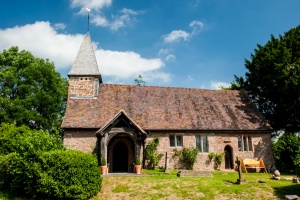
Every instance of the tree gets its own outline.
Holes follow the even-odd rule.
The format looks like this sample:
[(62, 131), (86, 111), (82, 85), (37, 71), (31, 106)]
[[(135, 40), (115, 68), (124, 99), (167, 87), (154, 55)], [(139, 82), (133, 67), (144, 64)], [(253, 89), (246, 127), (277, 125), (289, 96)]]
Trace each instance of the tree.
[(17, 124), (18, 126), (24, 124), (28, 126), (32, 129), (38, 129), (42, 128), (52, 131), (52, 130), (60, 127), (61, 121), (65, 111), (68, 83), (67, 79), (63, 78), (55, 69), (54, 64), (48, 60), (44, 60), (40, 58), (36, 58), (29, 52), (23, 50), (19, 52), (18, 47), (11, 47), (11, 48), (0, 53), (0, 123), (4, 122)]
[(273, 152), (276, 165), (276, 166), (280, 171), (284, 172), (288, 172), (297, 170), (300, 166), (299, 160), (300, 146), (300, 138), (294, 134), (292, 133), (284, 133), (283, 135), (279, 137), (276, 143), (273, 143)]
[(234, 76), (235, 80), (232, 82), (231, 83), (229, 87), (223, 87), (222, 85), (221, 89), (224, 90), (242, 90), (243, 92), (245, 85), (245, 81), (243, 77), (239, 77), (235, 75)]
[(139, 75), (135, 80), (134, 78), (134, 82), (135, 82), (137, 86), (145, 86), (145, 80), (144, 82), (141, 75)]
[(245, 79), (236, 77), (236, 82), (240, 88), (234, 88), (237, 89), (242, 89), (246, 91), (251, 99), (256, 104), (260, 111), (268, 121), (275, 131), (280, 130), (295, 132), (300, 131), (300, 51), (300, 25), (294, 28), (276, 38), (271, 34), (271, 38), (264, 46), (258, 45), (251, 56), (251, 60), (245, 60), (245, 66), (248, 71), (245, 75)]

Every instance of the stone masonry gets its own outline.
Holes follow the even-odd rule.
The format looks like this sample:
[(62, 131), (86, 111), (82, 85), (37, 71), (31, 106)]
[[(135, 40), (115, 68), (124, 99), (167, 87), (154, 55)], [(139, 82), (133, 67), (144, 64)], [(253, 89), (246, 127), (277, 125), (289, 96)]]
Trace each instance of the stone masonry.
[[(174, 149), (181, 150), (185, 147), (195, 147), (196, 145), (195, 134), (208, 135), (208, 145), (209, 151), (208, 153), (200, 152), (198, 154), (194, 169), (199, 171), (212, 170), (214, 169), (213, 162), (209, 161), (208, 157), (209, 152), (219, 153), (223, 152), (226, 145), (232, 146), (233, 152), (233, 164), (236, 157), (247, 158), (253, 158), (257, 160), (262, 158), (266, 166), (270, 166), (274, 163), (273, 156), (268, 152), (272, 152), (272, 147), (270, 142), (269, 144), (270, 136), (268, 133), (255, 134), (251, 133), (247, 134), (227, 133), (228, 134), (220, 133), (177, 133), (166, 133), (152, 132), (147, 137), (145, 146), (153, 139), (157, 137), (159, 138), (159, 145), (156, 152), (164, 154), (168, 151), (169, 159), (169, 167), (176, 169), (183, 169), (187, 167), (187, 165), (174, 156)], [(89, 130), (83, 131), (75, 130), (65, 131), (64, 143), (67, 148), (80, 150), (86, 152), (95, 153), (97, 143), (97, 139), (95, 135), (96, 130)], [(238, 135), (244, 135), (251, 136), (253, 149), (252, 151), (238, 151), (238, 143), (237, 139)], [(183, 147), (170, 147), (169, 135), (183, 135)], [(160, 168), (165, 166), (165, 156), (163, 156), (159, 164)], [(220, 169), (225, 169), (224, 159)], [(132, 155), (129, 155), (130, 162), (134, 162)], [(143, 160), (143, 150), (141, 150), (141, 157)], [(108, 157), (108, 161), (113, 159)]]
[(75, 130), (68, 130), (64, 132), (64, 144), (66, 148), (70, 149), (74, 149), (79, 150), (85, 152), (93, 153), (95, 151), (97, 144), (97, 139), (95, 135), (96, 130), (79, 130), (73, 129)]
[[(243, 133), (239, 134), (235, 133), (213, 133), (215, 132), (207, 133), (179, 133), (153, 133), (149, 134), (146, 140), (146, 146), (153, 138), (158, 137), (159, 139), (159, 145), (156, 152), (164, 154), (168, 151), (169, 159), (169, 167), (172, 168), (179, 169), (186, 168), (187, 165), (174, 156), (174, 149), (181, 150), (185, 147), (191, 147), (195, 148), (196, 144), (195, 134), (208, 135), (208, 146), (209, 152), (199, 152), (197, 158), (196, 162), (193, 169), (202, 171), (205, 170), (213, 170), (214, 168), (213, 162), (209, 161), (208, 155), (210, 152), (219, 153), (223, 152), (226, 145), (229, 145), (233, 150), (232, 155), (233, 153), (232, 161), (235, 166), (235, 157), (248, 158), (252, 158), (258, 160), (262, 158), (266, 166), (270, 166), (274, 164), (273, 156), (269, 153), (272, 152), (272, 146), (270, 142), (270, 134), (266, 133), (257, 134), (249, 133), (250, 134)], [(238, 135), (246, 135), (252, 138), (253, 151), (238, 151)], [(183, 135), (183, 147), (170, 147), (169, 139), (169, 135), (175, 135)], [(160, 168), (165, 166), (165, 156), (163, 156), (159, 164)], [(225, 164), (224, 159), (221, 165), (221, 169), (225, 169)]]
[(77, 97), (93, 97), (95, 92), (95, 78), (93, 77), (71, 77), (69, 81), (69, 89), (68, 94), (73, 95), (74, 95)]

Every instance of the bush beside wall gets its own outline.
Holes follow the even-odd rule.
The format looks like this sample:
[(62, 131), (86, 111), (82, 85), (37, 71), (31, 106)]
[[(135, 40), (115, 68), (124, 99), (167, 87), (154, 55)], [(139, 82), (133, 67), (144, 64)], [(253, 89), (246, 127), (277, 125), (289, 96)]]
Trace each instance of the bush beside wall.
[(15, 125), (3, 124), (0, 127), (0, 187), (9, 188), (19, 194), (22, 193), (34, 199), (87, 199), (96, 194), (101, 188), (102, 180), (100, 170), (96, 156), (78, 151), (72, 150), (65, 150), (58, 135), (49, 134), (47, 131), (37, 130), (31, 130), (26, 126), (16, 127)]

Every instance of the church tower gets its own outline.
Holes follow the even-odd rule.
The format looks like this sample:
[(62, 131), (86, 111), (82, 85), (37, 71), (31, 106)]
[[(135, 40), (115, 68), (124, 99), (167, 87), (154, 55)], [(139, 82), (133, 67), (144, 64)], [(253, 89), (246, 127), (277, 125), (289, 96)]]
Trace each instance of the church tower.
[(68, 93), (70, 98), (94, 98), (98, 96), (98, 91), (99, 85), (102, 81), (101, 75), (99, 71), (92, 43), (89, 32), (88, 32), (85, 37), (81, 45), (74, 62), (72, 67), (68, 75), (69, 79), (70, 77), (69, 84), (69, 89)]

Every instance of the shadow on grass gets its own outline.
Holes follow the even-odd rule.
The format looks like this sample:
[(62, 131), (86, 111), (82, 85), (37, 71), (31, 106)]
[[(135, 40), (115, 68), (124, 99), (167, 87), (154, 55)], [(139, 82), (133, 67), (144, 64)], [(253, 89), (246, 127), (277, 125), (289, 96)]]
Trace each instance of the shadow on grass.
[(274, 187), (274, 196), (275, 194), (278, 198), (282, 199), (285, 199), (285, 195), (295, 195), (300, 196), (300, 184), (295, 184), (288, 186)]

